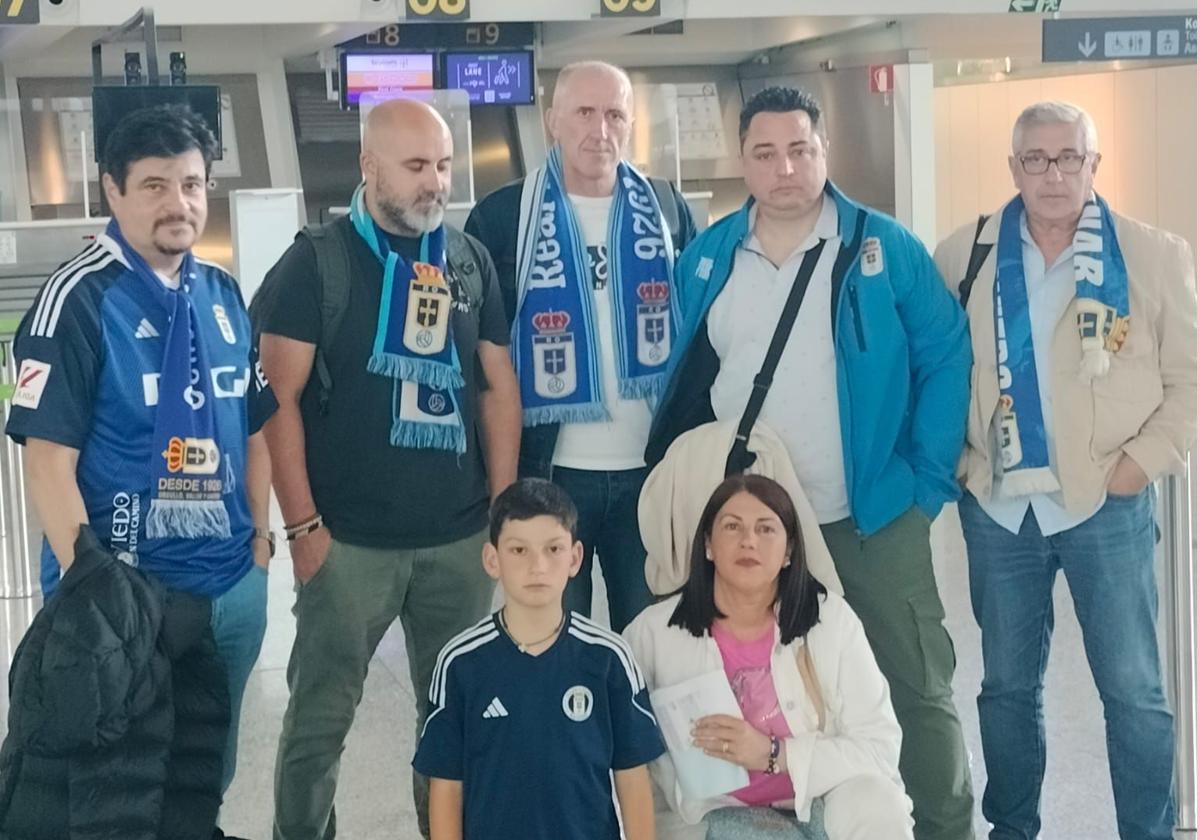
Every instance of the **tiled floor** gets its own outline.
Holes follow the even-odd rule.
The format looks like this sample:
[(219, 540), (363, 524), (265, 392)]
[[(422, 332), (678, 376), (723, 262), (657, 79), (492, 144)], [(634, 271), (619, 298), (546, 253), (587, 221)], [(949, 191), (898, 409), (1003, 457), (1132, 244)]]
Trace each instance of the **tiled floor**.
[[(1111, 840), (1116, 836), (1101, 709), (1085, 660), (1065, 583), (1060, 579), (1056, 600), (1057, 630), (1047, 677), (1048, 762), (1042, 840)], [(400, 627), (395, 626), (385, 638), (372, 665), (364, 697), (342, 761), (337, 803), (339, 836), (351, 840), (415, 839), (409, 772), (414, 737), (414, 703)], [(271, 574), (268, 632), (261, 656), (249, 683), (243, 713), (238, 774), (224, 806), (222, 825), (226, 832), (258, 840), (270, 838), (273, 764), (287, 696), (285, 670), (295, 626), (290, 611), (293, 599), (289, 558), (279, 555)], [(969, 611), (962, 539), (954, 508), (942, 515), (933, 532), (936, 566), (959, 661), (954, 685), (970, 751), (978, 800), (977, 837), (986, 837), (978, 806), (986, 775), (981, 759), (975, 701), (981, 674), (978, 632)], [(0, 602), (0, 649), (9, 655), (25, 625), (30, 604), (24, 601)]]

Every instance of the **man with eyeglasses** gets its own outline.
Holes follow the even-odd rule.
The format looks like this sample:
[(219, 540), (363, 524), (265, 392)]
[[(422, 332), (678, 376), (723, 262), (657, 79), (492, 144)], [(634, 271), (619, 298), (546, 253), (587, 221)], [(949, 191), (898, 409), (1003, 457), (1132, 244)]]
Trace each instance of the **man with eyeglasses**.
[(1029, 106), (1015, 122), (1010, 169), (1019, 194), (996, 213), (958, 231), (938, 247), (935, 260), (966, 306), (971, 328), (974, 362), (967, 442), (959, 471), (966, 491), (959, 507), (969, 558), (972, 607), (982, 633), (984, 677), (978, 703), (988, 782), (982, 805), (994, 840), (1036, 838), (1045, 759), (1042, 689), (1053, 624), (1052, 587), (1059, 569), (1068, 580), (1094, 678), (1105, 709), (1108, 751), (1120, 836), (1126, 840), (1165, 840), (1172, 837), (1173, 721), (1164, 696), (1156, 634), (1157, 594), (1154, 572), (1154, 478), (1181, 467), (1197, 433), (1197, 295), (1191, 246), (1173, 235), (1113, 213), (1093, 186), (1101, 158), (1092, 117), (1072, 104), (1047, 102)]

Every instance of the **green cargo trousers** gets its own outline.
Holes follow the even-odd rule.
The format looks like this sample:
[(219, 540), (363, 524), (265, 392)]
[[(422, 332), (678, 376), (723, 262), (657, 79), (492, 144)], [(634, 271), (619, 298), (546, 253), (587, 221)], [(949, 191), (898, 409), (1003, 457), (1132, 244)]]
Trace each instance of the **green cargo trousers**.
[(973, 797), (967, 752), (951, 692), (956, 653), (943, 623), (945, 615), (935, 582), (929, 537), (930, 521), (916, 506), (871, 537), (862, 537), (851, 518), (821, 526), (822, 531), (845, 590), (845, 599), (859, 616), (878, 664), (890, 686), (893, 708), (903, 733), (899, 768), (913, 806), (916, 840), (971, 840), (974, 836), (972, 825)]
[[(363, 548), (333, 541), (326, 563), (308, 583), (299, 588), (294, 609), (297, 632), (287, 671), (290, 698), (283, 722), (276, 765), (274, 840), (332, 840), (336, 835), (334, 801), (341, 754), (363, 692), (369, 662), (384, 634), (397, 617), (402, 622), (412, 683), (417, 702), (417, 740), (426, 715), (429, 686), (439, 651), (453, 636), (480, 620), (490, 609), (495, 585), (481, 565), (481, 549), (487, 538), (485, 530), (460, 541), (430, 548), (405, 550)], [(414, 797), (422, 833), (427, 836), (427, 780), (413, 772)]]

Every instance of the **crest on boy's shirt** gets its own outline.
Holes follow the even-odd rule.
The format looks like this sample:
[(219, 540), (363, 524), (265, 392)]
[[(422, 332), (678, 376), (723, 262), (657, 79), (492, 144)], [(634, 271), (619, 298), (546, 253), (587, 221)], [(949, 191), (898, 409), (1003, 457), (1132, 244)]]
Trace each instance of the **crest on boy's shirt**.
[(608, 245), (603, 245), (588, 246), (586, 250), (594, 291), (601, 291), (606, 288), (609, 278)]
[(430, 264), (417, 262), (412, 265), (415, 275), (410, 284), (403, 340), (404, 346), (412, 352), (421, 355), (435, 355), (443, 351), (446, 344), (453, 300), (451, 292), (440, 269)]
[(671, 347), (670, 332), (670, 288), (668, 283), (659, 281), (640, 283), (636, 290), (641, 302), (637, 307), (637, 358), (641, 365), (652, 367), (664, 364), (668, 359)]
[(577, 386), (575, 339), (572, 332), (566, 332), (571, 319), (568, 313), (548, 311), (533, 315), (532, 323), (538, 334), (532, 337), (534, 377), (534, 390), (541, 397), (547, 399), (560, 399), (575, 393)]
[(590, 689), (582, 685), (576, 685), (567, 690), (562, 699), (562, 708), (565, 715), (574, 722), (583, 722), (590, 718), (594, 707), (594, 697)]

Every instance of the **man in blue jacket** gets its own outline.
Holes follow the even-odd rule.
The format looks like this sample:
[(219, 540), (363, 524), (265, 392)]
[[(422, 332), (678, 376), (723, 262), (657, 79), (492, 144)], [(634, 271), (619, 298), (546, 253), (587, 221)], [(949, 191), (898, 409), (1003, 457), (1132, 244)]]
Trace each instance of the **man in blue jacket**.
[(946, 291), (926, 248), (896, 221), (850, 200), (827, 180), (827, 137), (818, 102), (802, 91), (774, 86), (749, 99), (740, 117), (743, 174), (752, 197), (742, 209), (713, 225), (688, 247), (677, 266), (677, 282), (683, 314), (667, 391), (655, 415), (646, 457), (654, 464), (679, 434), (704, 422), (741, 418), (781, 313), (804, 260), (810, 273), (806, 291), (759, 418), (781, 436), (821, 525), (849, 603), (860, 616), (879, 665), (890, 683), (893, 704), (904, 735), (899, 766), (914, 807), (918, 840), (964, 840), (972, 837), (972, 795), (967, 756), (950, 688), (955, 658), (933, 572), (928, 528), (944, 504), (960, 496), (954, 470), (963, 445), (971, 358), (964, 314)]

